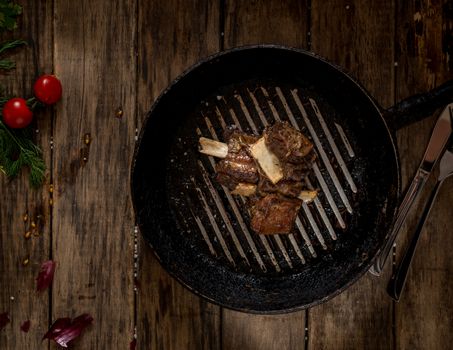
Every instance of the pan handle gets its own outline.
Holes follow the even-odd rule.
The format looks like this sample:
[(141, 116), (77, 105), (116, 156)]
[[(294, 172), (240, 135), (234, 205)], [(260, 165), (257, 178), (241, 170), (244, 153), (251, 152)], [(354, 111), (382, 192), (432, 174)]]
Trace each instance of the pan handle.
[(453, 102), (453, 80), (449, 80), (443, 84), (425, 93), (417, 94), (403, 100), (384, 111), (384, 116), (389, 125), (393, 127), (396, 130), (430, 116), (439, 108), (444, 106), (449, 103)]

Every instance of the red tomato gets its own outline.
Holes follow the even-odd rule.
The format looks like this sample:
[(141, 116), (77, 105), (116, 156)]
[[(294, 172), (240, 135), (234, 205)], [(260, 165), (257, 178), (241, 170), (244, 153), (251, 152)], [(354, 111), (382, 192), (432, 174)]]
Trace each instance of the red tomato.
[(4, 123), (11, 128), (23, 128), (27, 126), (31, 123), (33, 117), (33, 113), (29, 108), (25, 99), (21, 98), (12, 98), (6, 102), (4, 106), (2, 111), (3, 119)]
[(59, 101), (62, 95), (62, 87), (61, 83), (57, 77), (53, 75), (41, 75), (35, 83), (33, 88), (36, 98), (45, 104), (50, 105), (54, 104)]

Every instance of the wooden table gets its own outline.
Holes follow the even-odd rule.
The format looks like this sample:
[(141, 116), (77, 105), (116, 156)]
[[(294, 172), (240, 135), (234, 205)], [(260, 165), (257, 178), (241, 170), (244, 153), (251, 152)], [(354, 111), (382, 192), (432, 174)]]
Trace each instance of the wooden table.
[[(389, 263), (381, 279), (367, 275), (341, 295), (322, 305), (309, 310), (280, 316), (255, 316), (223, 309), (193, 295), (167, 275), (136, 231), (129, 191), (129, 171), (137, 133), (152, 103), (169, 82), (188, 67), (207, 55), (236, 46), (255, 43), (275, 43), (308, 49), (343, 67), (359, 80), (384, 108), (411, 94), (425, 91), (453, 77), (453, 3), (449, 1), (399, 1), (289, 0), (285, 1), (193, 0), (22, 0), (24, 12), (19, 28), (12, 36), (28, 40), (30, 45), (15, 56), (18, 67), (12, 74), (2, 75), (1, 82), (11, 94), (31, 94), (32, 82), (38, 74), (54, 71), (64, 85), (64, 98), (53, 110), (38, 113), (38, 141), (43, 149), (48, 168), (47, 183), (38, 191), (30, 190), (25, 175), (11, 182), (1, 179), (0, 242), (0, 312), (9, 311), (12, 321), (0, 334), (0, 349), (48, 349), (48, 343), (40, 341), (49, 324), (58, 317), (73, 316), (86, 312), (94, 316), (94, 324), (75, 344), (75, 349), (127, 349), (136, 329), (137, 349), (449, 349), (453, 341), (453, 262), (449, 255), (453, 246), (452, 223), (453, 181), (447, 181), (426, 225), (402, 301), (396, 303), (386, 296), (385, 288), (392, 269)], [(428, 119), (398, 132), (398, 142), (402, 166), (403, 186), (412, 177), (427, 144), (434, 119)], [(58, 263), (52, 289), (47, 293), (35, 293), (35, 279), (41, 263), (50, 258)], [(397, 245), (394, 260), (398, 261), (409, 233), (413, 229), (420, 211), (411, 216)], [(40, 214), (45, 218), (38, 236), (26, 241), (23, 236), (33, 219)], [(20, 322), (31, 319), (31, 331), (26, 334), (19, 330)], [(31, 260), (26, 267), (21, 263), (26, 256)], [(31, 218), (26, 224), (22, 219), (25, 213)]]

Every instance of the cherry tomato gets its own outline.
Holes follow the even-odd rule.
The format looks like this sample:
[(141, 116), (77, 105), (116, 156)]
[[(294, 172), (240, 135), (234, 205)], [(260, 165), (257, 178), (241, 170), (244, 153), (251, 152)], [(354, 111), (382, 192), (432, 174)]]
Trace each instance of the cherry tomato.
[(59, 101), (62, 95), (62, 86), (60, 80), (56, 76), (52, 75), (43, 75), (38, 78), (33, 87), (36, 98), (45, 104), (50, 105), (54, 104)]
[(6, 102), (4, 106), (2, 111), (3, 119), (4, 123), (11, 128), (23, 128), (27, 126), (31, 123), (33, 117), (33, 113), (29, 108), (25, 99), (21, 98), (12, 98)]

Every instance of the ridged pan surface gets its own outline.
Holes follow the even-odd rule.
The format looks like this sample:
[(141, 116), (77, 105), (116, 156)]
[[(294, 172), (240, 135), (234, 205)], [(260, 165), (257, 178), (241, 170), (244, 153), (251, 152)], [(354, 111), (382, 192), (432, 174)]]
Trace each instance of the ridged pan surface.
[[(392, 139), (379, 110), (364, 90), (347, 76), (331, 65), (305, 52), (276, 47), (254, 47), (234, 50), (214, 57), (183, 74), (156, 102), (147, 119), (141, 135), (132, 176), (133, 197), (140, 228), (164, 267), (187, 287), (214, 302), (232, 308), (252, 312), (277, 312), (293, 310), (319, 303), (340, 292), (366, 271), (382, 243), (393, 215), (399, 182), (397, 160)], [(222, 141), (225, 128), (232, 125), (250, 134), (260, 134), (266, 126), (277, 121), (286, 121), (309, 137), (314, 144), (317, 158), (310, 175), (300, 180), (308, 187), (319, 189), (319, 195), (313, 202), (302, 206), (293, 231), (289, 234), (268, 236), (258, 235), (250, 229), (250, 218), (245, 198), (233, 195), (215, 180), (215, 165), (218, 159), (198, 153), (198, 140), (201, 136)]]

